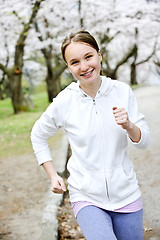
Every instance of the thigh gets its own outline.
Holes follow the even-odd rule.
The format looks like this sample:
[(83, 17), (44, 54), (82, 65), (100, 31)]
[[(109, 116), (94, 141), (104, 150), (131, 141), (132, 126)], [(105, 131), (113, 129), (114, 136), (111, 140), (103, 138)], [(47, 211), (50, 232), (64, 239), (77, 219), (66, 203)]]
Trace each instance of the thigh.
[(118, 240), (143, 240), (143, 210), (141, 210), (136, 212), (130, 213), (112, 213), (112, 219), (114, 231), (116, 236)]
[(113, 229), (112, 220), (108, 213), (105, 211), (95, 206), (87, 206), (83, 208), (82, 208), (77, 215), (77, 221), (86, 239), (87, 240), (117, 240), (114, 234)]

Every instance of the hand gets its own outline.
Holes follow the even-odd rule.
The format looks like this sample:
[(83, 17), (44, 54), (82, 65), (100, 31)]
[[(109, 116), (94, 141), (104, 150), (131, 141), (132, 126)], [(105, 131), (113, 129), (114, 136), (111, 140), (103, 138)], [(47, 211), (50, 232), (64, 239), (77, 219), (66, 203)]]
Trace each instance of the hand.
[(129, 121), (128, 115), (127, 111), (123, 108), (121, 108), (113, 107), (113, 113), (117, 124), (121, 126), (122, 128), (127, 130), (127, 129), (131, 128), (132, 123)]
[(50, 180), (51, 178), (51, 191), (55, 192), (53, 193), (58, 193), (60, 194), (66, 191), (66, 188), (63, 180), (57, 173), (53, 166), (53, 164), (51, 160), (50, 161), (44, 162), (42, 165), (45, 170), (46, 171), (49, 178)]
[(60, 194), (66, 191), (66, 188), (63, 180), (57, 173), (55, 176), (51, 178), (51, 190), (52, 192)]

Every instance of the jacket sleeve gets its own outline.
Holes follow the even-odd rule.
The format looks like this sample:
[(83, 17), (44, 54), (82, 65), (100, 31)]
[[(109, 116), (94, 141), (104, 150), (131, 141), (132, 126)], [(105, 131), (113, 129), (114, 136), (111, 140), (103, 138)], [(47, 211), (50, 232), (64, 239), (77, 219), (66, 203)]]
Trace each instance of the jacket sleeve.
[(56, 104), (56, 100), (54, 101), (53, 101), (42, 115), (36, 122), (33, 127), (31, 133), (31, 140), (34, 152), (38, 161), (39, 166), (40, 165), (45, 162), (52, 160), (51, 154), (47, 141), (47, 139), (55, 134), (62, 125)]
[(139, 112), (136, 98), (131, 88), (129, 86), (129, 103), (128, 112), (129, 120), (134, 123), (134, 124), (140, 128), (141, 134), (141, 138), (139, 142), (137, 143), (134, 142), (129, 138), (132, 144), (137, 147), (139, 148), (143, 148), (143, 149), (147, 147), (149, 143), (150, 139), (150, 133), (149, 128), (145, 120), (145, 119), (144, 115)]

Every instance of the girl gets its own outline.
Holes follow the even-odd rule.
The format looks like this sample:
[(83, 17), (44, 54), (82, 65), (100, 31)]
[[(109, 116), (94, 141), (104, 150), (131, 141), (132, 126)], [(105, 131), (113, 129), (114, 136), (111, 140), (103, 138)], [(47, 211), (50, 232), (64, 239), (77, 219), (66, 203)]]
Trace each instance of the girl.
[(143, 115), (139, 113), (135, 97), (130, 87), (126, 84), (106, 77), (101, 75), (101, 67), (102, 57), (96, 41), (92, 35), (86, 31), (79, 31), (66, 38), (62, 44), (62, 55), (66, 63), (69, 70), (77, 81), (72, 83), (56, 97), (34, 126), (31, 135), (32, 145), (39, 163), (43, 166), (51, 180), (51, 185), (53, 193), (64, 193), (66, 190), (63, 180), (56, 172), (53, 166), (50, 151), (47, 144), (47, 139), (55, 133), (60, 128), (64, 128), (71, 146), (72, 154), (67, 166), (70, 175), (68, 179), (68, 184), (70, 199), (74, 213), (84, 235), (87, 240), (143, 240), (143, 215), (141, 194), (133, 167), (133, 165), (126, 152), (128, 138), (135, 147), (142, 148), (146, 148), (149, 142), (149, 130)]

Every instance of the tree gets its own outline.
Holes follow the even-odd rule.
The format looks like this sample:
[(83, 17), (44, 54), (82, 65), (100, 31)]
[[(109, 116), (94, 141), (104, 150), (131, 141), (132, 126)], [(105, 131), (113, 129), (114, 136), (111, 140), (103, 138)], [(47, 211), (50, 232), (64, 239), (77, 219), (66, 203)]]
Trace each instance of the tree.
[[(36, 50), (41, 51), (44, 57), (47, 69), (46, 79), (45, 77), (47, 87), (48, 97), (50, 103), (53, 99), (59, 92), (62, 88), (60, 80), (60, 77), (66, 68), (66, 64), (64, 62), (61, 57), (60, 48), (61, 43), (65, 35), (67, 35), (72, 28), (72, 31), (79, 29), (81, 24), (83, 24), (83, 21), (80, 16), (80, 10), (81, 12), (80, 5), (81, 1), (77, 2), (77, 0), (68, 2), (66, 6), (66, 0), (56, 1), (55, 0), (53, 9), (53, 0), (46, 0), (43, 4), (35, 20), (35, 24), (34, 24), (36, 32), (37, 38), (39, 41), (36, 45)], [(79, 20), (75, 22), (74, 18)]]
[(114, 36), (110, 37), (110, 32), (109, 34), (110, 29), (107, 29), (107, 34), (106, 34), (102, 37), (101, 35), (101, 43), (102, 47), (101, 50), (104, 60), (105, 65), (106, 63), (106, 67), (104, 68), (103, 69), (104, 74), (108, 77), (112, 78), (113, 79), (117, 79), (117, 74), (119, 67), (127, 62), (129, 58), (131, 58), (137, 51), (137, 45), (135, 44), (130, 48), (128, 50), (122, 58), (118, 61), (116, 63), (114, 67), (111, 67), (108, 58), (108, 50), (107, 52), (106, 47), (119, 33), (120, 35), (120, 31), (115, 34)]
[[(111, 0), (103, 2), (103, 0), (97, 1), (87, 0), (82, 2), (83, 21), (84, 27), (96, 36), (100, 44), (103, 55), (103, 63), (104, 73), (113, 78), (118, 78), (119, 80), (126, 81), (130, 78), (130, 82), (142, 82), (146, 76), (146, 72), (149, 76), (150, 71), (155, 71), (154, 57), (157, 52), (158, 54), (160, 47), (159, 33), (160, 33), (159, 27), (160, 7), (156, 1), (149, 2), (149, 3), (144, 0), (141, 3), (137, 0), (133, 1), (131, 0), (115, 1)], [(135, 29), (138, 30), (137, 40), (135, 37)], [(90, 7), (90, 11), (84, 11)], [(138, 66), (143, 65), (143, 68)]]
[[(47, 69), (46, 82), (47, 86), (48, 98), (49, 102), (52, 102), (53, 98), (59, 93), (61, 89), (60, 82), (60, 76), (65, 69), (66, 68), (66, 64), (59, 59), (59, 55), (55, 54), (54, 56), (53, 51), (53, 44), (49, 44), (48, 46), (42, 46), (41, 50), (44, 56), (46, 63)], [(42, 35), (39, 27), (36, 21), (35, 23), (35, 28), (38, 33), (40, 33), (38, 37), (39, 39), (42, 43), (46, 41), (48, 38), (53, 39), (53, 38), (50, 32), (48, 30), (46, 39), (44, 39), (43, 35)], [(49, 25), (49, 24), (47, 19), (45, 17), (44, 20), (47, 30)], [(54, 62), (54, 67), (53, 64), (53, 60)]]
[[(14, 63), (12, 67), (8, 68), (1, 63), (0, 64), (0, 69), (4, 72), (2, 73), (6, 74), (9, 80), (10, 88), (12, 103), (14, 109), (14, 113), (18, 113), (19, 112), (27, 109), (28, 107), (28, 103), (25, 99), (23, 95), (22, 88), (22, 70), (24, 63), (24, 58), (23, 60), (24, 55), (24, 51), (25, 43), (28, 33), (29, 30), (38, 11), (40, 7), (40, 5), (43, 0), (37, 0), (34, 4), (32, 10), (31, 15), (29, 19), (25, 24), (23, 21), (23, 27), (21, 32), (16, 43), (15, 48)], [(16, 11), (14, 13), (17, 15)]]

